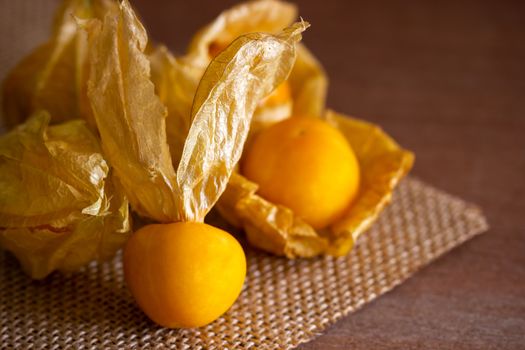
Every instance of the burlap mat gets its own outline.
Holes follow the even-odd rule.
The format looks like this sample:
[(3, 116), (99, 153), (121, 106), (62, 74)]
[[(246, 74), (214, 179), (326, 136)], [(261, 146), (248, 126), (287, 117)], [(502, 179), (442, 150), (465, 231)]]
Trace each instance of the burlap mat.
[[(205, 328), (190, 330), (171, 330), (161, 328), (151, 323), (135, 305), (124, 284), (120, 256), (105, 264), (92, 264), (83, 271), (68, 276), (56, 274), (41, 282), (32, 281), (23, 274), (14, 258), (0, 250), (0, 348), (71, 349), (121, 349), (125, 348), (186, 349), (288, 349), (311, 339), (332, 323), (401, 283), (416, 271), (442, 254), (485, 230), (487, 226), (484, 218), (478, 209), (409, 177), (400, 184), (393, 201), (370, 231), (361, 237), (351, 254), (343, 258), (321, 258), (310, 260), (285, 260), (247, 249), (249, 271), (244, 290), (232, 309), (220, 319)], [(0, 78), (24, 54), (47, 36), (50, 19), (57, 1), (31, 0), (18, 1), (0, 0)]]
[(106, 264), (92, 264), (83, 271), (67, 276), (55, 274), (43, 282), (35, 282), (26, 277), (11, 256), (0, 252), (0, 347), (4, 349), (18, 348), (55, 349), (121, 349), (125, 348), (158, 349), (289, 349), (318, 335), (329, 325), (403, 282), (416, 271), (446, 252), (485, 230), (487, 225), (483, 216), (477, 208), (410, 177), (401, 183), (390, 206), (384, 211), (375, 225), (360, 238), (354, 250), (345, 258), (320, 258), (309, 260), (288, 260), (247, 249), (248, 271), (245, 287), (240, 297), (228, 313), (207, 327), (189, 330), (170, 330), (159, 327), (150, 322), (135, 305), (123, 281), (121, 256)]

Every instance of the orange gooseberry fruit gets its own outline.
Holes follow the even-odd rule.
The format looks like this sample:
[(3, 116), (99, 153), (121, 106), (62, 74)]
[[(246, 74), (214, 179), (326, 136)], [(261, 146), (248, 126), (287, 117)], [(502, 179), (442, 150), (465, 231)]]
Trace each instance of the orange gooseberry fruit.
[(263, 105), (271, 107), (278, 106), (288, 102), (292, 100), (290, 84), (287, 82), (289, 81), (284, 81), (279, 85), (265, 98), (260, 101), (259, 105)]
[(358, 192), (360, 179), (359, 164), (351, 147), (340, 131), (319, 118), (307, 117), (292, 117), (275, 124), (257, 134), (247, 150), (241, 165), (241, 172), (250, 180), (259, 185), (258, 193), (271, 202), (286, 206), (315, 229), (323, 228), (335, 222), (349, 207)]
[(208, 51), (210, 58), (214, 58), (225, 49), (228, 45), (227, 43), (215, 42), (213, 42), (209, 45), (208, 50)]
[(137, 303), (149, 318), (161, 326), (173, 328), (200, 327), (212, 322), (228, 310), (240, 294), (246, 274), (246, 260), (242, 247), (235, 238), (226, 232), (207, 224), (194, 222), (178, 222), (170, 224), (155, 224), (144, 226), (132, 235), (125, 246), (124, 257), (124, 270), (126, 282)]

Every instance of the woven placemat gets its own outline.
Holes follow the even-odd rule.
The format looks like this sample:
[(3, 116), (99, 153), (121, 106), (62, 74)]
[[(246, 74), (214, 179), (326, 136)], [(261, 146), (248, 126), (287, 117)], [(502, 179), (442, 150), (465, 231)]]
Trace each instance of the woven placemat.
[(360, 237), (354, 250), (346, 257), (290, 260), (247, 249), (248, 269), (247, 279), (242, 294), (228, 313), (207, 327), (188, 330), (172, 330), (159, 327), (149, 321), (135, 305), (123, 281), (121, 257), (117, 256), (112, 262), (101, 264), (93, 263), (82, 271), (69, 275), (54, 274), (42, 282), (33, 281), (24, 275), (14, 258), (0, 251), (0, 348), (75, 349), (289, 349), (318, 335), (329, 325), (400, 284), (418, 270), (446, 252), (485, 230), (488, 225), (478, 208), (409, 177), (402, 182), (396, 191), (393, 201), (369, 231)]

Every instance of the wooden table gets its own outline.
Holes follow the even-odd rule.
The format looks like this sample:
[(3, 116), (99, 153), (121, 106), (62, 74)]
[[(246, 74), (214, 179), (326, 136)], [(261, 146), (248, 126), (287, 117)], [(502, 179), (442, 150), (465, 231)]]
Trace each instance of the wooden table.
[[(304, 41), (323, 63), (331, 79), (328, 104), (333, 109), (379, 123), (404, 146), (415, 151), (417, 159), (413, 174), (436, 186), (482, 206), (491, 226), (490, 231), (448, 254), (393, 291), (333, 326), (324, 334), (301, 349), (503, 349), (525, 349), (525, 1), (376, 1), (325, 1), (300, 1), (300, 14), (313, 25), (304, 35)], [(234, 1), (141, 1), (134, 2), (154, 39), (164, 42), (175, 51), (182, 52), (194, 30), (206, 23)]]

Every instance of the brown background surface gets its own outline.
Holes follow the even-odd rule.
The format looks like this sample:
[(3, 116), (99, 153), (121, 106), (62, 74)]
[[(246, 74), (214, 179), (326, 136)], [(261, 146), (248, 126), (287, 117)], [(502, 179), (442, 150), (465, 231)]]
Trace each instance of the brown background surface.
[[(413, 174), (434, 185), (482, 206), (492, 229), (435, 262), (399, 287), (336, 324), (321, 336), (299, 348), (304, 349), (525, 349), (525, 1), (320, 1), (299, 1), (300, 15), (313, 24), (303, 39), (325, 66), (331, 80), (328, 105), (335, 110), (379, 123), (404, 146), (415, 151), (417, 159)], [(173, 50), (182, 52), (193, 32), (235, 1), (202, 1), (137, 0), (132, 2), (138, 9), (153, 39), (166, 43)], [(6, 21), (0, 24), (4, 38), (17, 38), (9, 43), (17, 55), (25, 53), (48, 34), (40, 29), (47, 26), (56, 1), (40, 0), (33, 2), (31, 11), (24, 12), (37, 24), (33, 32), (17, 33), (9, 31), (17, 17), (6, 16)], [(0, 55), (14, 57), (2, 47)], [(10, 66), (0, 67), (2, 75)], [(1, 10), (8, 0), (0, 0)]]
[[(331, 108), (379, 123), (404, 146), (415, 151), (417, 159), (413, 174), (439, 187), (482, 206), (488, 218), (491, 230), (442, 258), (390, 293), (334, 325), (324, 334), (300, 349), (417, 349), (421, 348), (450, 349), (525, 349), (525, 1), (325, 1), (298, 1), (301, 16), (313, 24), (304, 36), (304, 41), (324, 64), (331, 80), (328, 103)], [(182, 52), (193, 32), (235, 1), (141, 1), (134, 2), (154, 39), (164, 42), (175, 51)]]

